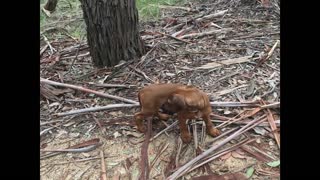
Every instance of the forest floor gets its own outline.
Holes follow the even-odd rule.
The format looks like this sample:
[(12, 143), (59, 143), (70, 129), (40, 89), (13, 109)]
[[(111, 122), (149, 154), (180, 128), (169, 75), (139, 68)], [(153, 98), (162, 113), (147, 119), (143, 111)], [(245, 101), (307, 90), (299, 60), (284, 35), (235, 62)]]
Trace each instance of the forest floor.
[[(200, 163), (209, 157), (214, 157), (205, 165), (183, 173), (179, 179), (192, 179), (199, 176), (210, 175), (217, 177), (236, 175), (240, 177), (239, 173), (251, 179), (280, 179), (280, 9), (280, 2), (276, 0), (264, 1), (234, 0), (205, 0), (172, 6), (160, 6), (160, 17), (156, 20), (140, 21), (140, 32), (148, 51), (141, 59), (121, 63), (114, 68), (106, 68), (98, 69), (92, 66), (91, 59), (85, 37), (78, 37), (67, 31), (78, 20), (83, 32), (83, 21), (79, 15), (42, 26), (40, 57), (40, 77), (51, 81), (42, 80), (40, 86), (41, 90), (40, 111), (40, 167), (41, 179), (100, 179), (103, 169), (105, 169), (107, 179), (139, 179), (141, 168), (141, 151), (145, 136), (137, 131), (133, 119), (134, 113), (140, 110), (138, 106), (110, 98), (103, 97), (91, 92), (62, 87), (67, 84), (83, 87), (102, 93), (137, 101), (138, 90), (150, 83), (161, 82), (169, 82), (195, 85), (208, 94), (213, 106), (212, 122), (222, 131), (222, 135), (215, 138), (206, 135), (202, 121), (188, 124), (194, 138), (190, 144), (183, 144), (179, 136), (179, 129), (173, 118), (166, 122), (153, 122), (152, 138), (168, 126), (166, 131), (150, 141), (148, 151), (148, 157), (150, 166), (149, 179), (165, 179), (203, 152), (217, 145), (229, 137), (235, 137), (205, 157)], [(116, 104), (109, 109), (79, 113), (73, 111), (106, 106)], [(241, 128), (256, 120), (260, 122), (250, 126), (245, 133), (235, 133)], [(52, 81), (63, 84), (53, 85)], [(101, 166), (104, 158), (105, 168)], [(195, 167), (195, 163), (189, 167)]]

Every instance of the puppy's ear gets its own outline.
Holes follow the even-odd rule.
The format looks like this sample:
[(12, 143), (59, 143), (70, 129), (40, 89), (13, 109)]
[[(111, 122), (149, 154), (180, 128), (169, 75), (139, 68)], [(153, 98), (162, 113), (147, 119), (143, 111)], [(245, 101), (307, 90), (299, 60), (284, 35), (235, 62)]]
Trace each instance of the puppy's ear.
[(184, 96), (183, 96), (179, 94), (175, 94), (171, 95), (168, 99), (168, 103), (174, 105), (178, 111), (179, 110), (184, 109), (186, 105), (185, 103)]

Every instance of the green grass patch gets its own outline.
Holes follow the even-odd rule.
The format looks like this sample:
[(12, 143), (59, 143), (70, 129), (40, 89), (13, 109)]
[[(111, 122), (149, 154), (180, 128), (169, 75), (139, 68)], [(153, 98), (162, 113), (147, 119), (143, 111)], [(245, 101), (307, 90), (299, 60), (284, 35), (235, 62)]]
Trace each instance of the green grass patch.
[[(79, 0), (59, 0), (56, 9), (56, 11), (52, 13), (50, 17), (47, 17), (41, 9), (45, 4), (48, 0), (40, 0), (40, 30), (43, 31), (49, 28), (58, 27), (66, 29), (70, 35), (78, 39), (85, 37), (85, 23), (82, 16), (82, 12), (81, 5)], [(139, 14), (139, 21), (157, 20), (161, 16), (160, 11), (159, 5), (176, 5), (187, 1), (183, 0), (136, 0), (136, 3)], [(53, 34), (51, 33), (46, 36), (50, 39), (55, 38), (51, 36), (61, 35), (61, 33)]]

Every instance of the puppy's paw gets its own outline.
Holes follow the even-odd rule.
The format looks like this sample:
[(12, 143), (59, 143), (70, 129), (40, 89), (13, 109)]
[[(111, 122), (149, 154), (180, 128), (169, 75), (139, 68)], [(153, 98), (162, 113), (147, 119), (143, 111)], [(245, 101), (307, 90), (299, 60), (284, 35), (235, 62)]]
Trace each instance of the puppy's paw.
[(222, 133), (217, 129), (216, 128), (212, 128), (207, 131), (209, 135), (213, 136), (214, 137), (218, 136)]
[(189, 134), (183, 134), (182, 133), (181, 138), (183, 142), (188, 144), (189, 143), (191, 142), (192, 136)]
[(146, 128), (143, 124), (142, 126), (138, 126), (137, 128), (140, 133), (145, 133), (146, 132)]

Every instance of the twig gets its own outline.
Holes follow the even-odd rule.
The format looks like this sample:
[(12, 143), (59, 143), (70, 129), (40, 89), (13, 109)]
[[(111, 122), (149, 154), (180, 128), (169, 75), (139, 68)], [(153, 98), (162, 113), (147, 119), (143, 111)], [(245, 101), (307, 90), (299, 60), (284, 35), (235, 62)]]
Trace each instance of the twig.
[(55, 53), (53, 52), (56, 51), (51, 45), (49, 41), (45, 35), (43, 33), (42, 36), (43, 36), (45, 41), (49, 47), (51, 51), (51, 54)]
[(40, 150), (40, 152), (69, 152), (74, 153), (87, 152), (92, 150), (96, 148), (100, 145), (102, 144), (97, 144), (95, 145), (89, 145), (91, 146), (75, 149), (53, 149), (49, 150), (51, 149)]
[(42, 55), (49, 46), (47, 43), (41, 50), (40, 53), (40, 57)]
[(91, 93), (104, 97), (121, 101), (133, 104), (138, 104), (138, 102), (128, 99), (116, 96), (103, 93), (89, 89), (79, 86), (77, 86), (69, 84), (62, 83), (56, 82), (49, 80), (41, 78), (40, 81), (41, 82), (56, 86), (65, 87), (74, 89), (82, 91), (89, 93)]
[(155, 83), (152, 79), (148, 77), (145, 73), (138, 69), (130, 65), (128, 66), (133, 69), (135, 71), (141, 75), (148, 81), (151, 83)]
[(183, 145), (181, 138), (178, 138), (178, 143), (177, 152), (175, 160), (175, 167), (178, 167), (179, 165), (179, 159), (182, 147), (182, 143)]
[(262, 65), (260, 64), (262, 64), (268, 60), (272, 55), (276, 47), (280, 41), (281, 40), (277, 40), (276, 42), (270, 50), (267, 55), (268, 56), (265, 56), (261, 59), (260, 60), (256, 66), (255, 67), (253, 71), (260, 66)]
[(194, 122), (196, 121), (194, 120), (192, 120), (192, 124), (193, 123), (195, 124), (193, 124), (192, 125), (194, 135), (193, 133), (194, 141), (195, 150), (196, 149), (198, 149), (198, 141), (197, 128), (196, 124)]
[(150, 141), (154, 140), (156, 138), (162, 134), (162, 133), (175, 126), (176, 124), (177, 126), (178, 121), (176, 121), (161, 131), (160, 132), (150, 139)]
[(141, 163), (140, 161), (141, 173), (139, 179), (142, 180), (149, 180), (149, 171), (150, 169), (148, 159), (148, 149), (152, 128), (151, 123), (152, 125), (151, 118), (147, 118), (148, 124), (147, 130), (144, 143), (143, 144), (141, 148)]
[(250, 56), (246, 56), (237, 58), (230, 59), (219, 61), (210, 62), (206, 64), (199, 67), (196, 67), (196, 69), (211, 69), (222, 66), (223, 65), (228, 65), (240, 63), (248, 62), (252, 60), (253, 60), (251, 54)]
[(176, 32), (171, 35), (172, 37), (176, 37), (184, 33), (186, 33), (190, 31), (194, 28), (194, 26), (190, 26), (192, 27), (189, 27), (185, 29), (181, 29), (180, 31)]
[(102, 150), (100, 151), (101, 163), (101, 174), (102, 180), (107, 180), (106, 172), (106, 168), (104, 160), (104, 154)]
[(140, 105), (138, 104), (112, 104), (110, 105), (98, 107), (92, 107), (83, 109), (73, 110), (68, 112), (53, 114), (56, 116), (64, 116), (77, 114), (84, 113), (92, 112), (96, 111), (100, 111), (112, 109), (117, 108), (124, 108), (137, 107)]
[(277, 108), (280, 107), (280, 102), (276, 102), (271, 104), (261, 106), (261, 109), (273, 108)]
[(273, 115), (270, 110), (271, 109), (267, 109), (268, 115), (267, 115), (270, 126), (272, 131), (274, 131), (274, 132), (273, 134), (279, 148), (280, 150), (280, 137), (278, 133), (277, 131), (276, 133), (277, 127), (274, 121)]
[(220, 33), (224, 33), (228, 31), (230, 31), (233, 29), (231, 28), (226, 28), (217, 30), (206, 31), (208, 32), (194, 33), (188, 34), (178, 37), (181, 39), (193, 37), (200, 37), (208, 35), (216, 34)]
[(74, 64), (78, 57), (80, 48), (81, 47), (80, 44), (81, 44), (79, 41), (79, 47), (77, 49), (75, 57), (73, 59), (69, 69), (64, 75), (65, 75), (71, 72), (71, 70)]
[(186, 43), (191, 43), (191, 42), (184, 40), (180, 38), (178, 38), (174, 36), (167, 34), (159, 32), (158, 31), (159, 34), (172, 38), (172, 39)]
[(205, 20), (207, 20), (218, 17), (223, 16), (227, 11), (228, 13), (228, 8), (227, 10), (223, 10), (216, 13), (207, 15), (196, 19), (197, 22), (201, 22)]
[[(72, 149), (86, 147), (94, 145), (100, 145), (99, 143), (100, 139), (96, 138), (94, 139), (93, 139), (77, 144), (69, 147), (66, 149)], [(62, 152), (51, 152), (53, 153), (49, 153), (41, 156), (40, 159), (42, 159), (54, 156), (59, 154)]]
[(150, 171), (154, 168), (153, 167), (157, 160), (160, 156), (167, 148), (169, 145), (169, 144), (168, 142), (165, 146), (161, 146), (159, 149), (159, 151), (153, 161), (151, 162)]
[(266, 156), (273, 160), (278, 160), (276, 158), (272, 156), (267, 153), (266, 153), (263, 151), (253, 146), (252, 147), (253, 149), (258, 152), (264, 155), (265, 156)]
[[(223, 140), (219, 142), (215, 145), (210, 148), (195, 158), (191, 160), (187, 163), (178, 169), (177, 171), (167, 178), (167, 180), (173, 180), (181, 176), (183, 171), (187, 170), (193, 165), (200, 160), (207, 156), (212, 152), (225, 144), (238, 136), (249, 130), (249, 128), (247, 127), (253, 128), (252, 124), (259, 122), (259, 121), (262, 122), (260, 118), (256, 118), (258, 119), (252, 121), (234, 133), (230, 136)], [(264, 118), (263, 120), (265, 120)]]
[(160, 43), (159, 42), (153, 46), (151, 50), (150, 50), (143, 56), (142, 56), (140, 61), (139, 61), (135, 67), (135, 68), (139, 66), (144, 63), (144, 62), (149, 55), (150, 54), (156, 49), (156, 46), (157, 48)]
[(259, 107), (260, 105), (256, 102), (210, 102), (211, 106), (214, 107)]
[(114, 88), (129, 88), (136, 87), (136, 85), (129, 85), (115, 84), (101, 84), (91, 83), (91, 82), (87, 84), (93, 85), (99, 87)]
[(206, 160), (196, 165), (187, 171), (186, 173), (190, 172), (197, 168), (198, 168), (211, 161), (217, 158), (234, 150), (237, 149), (237, 148), (249, 143), (253, 141), (252, 140), (248, 140), (246, 139), (232, 146), (218, 152), (212, 155), (211, 158), (209, 158)]
[(40, 132), (40, 136), (41, 136), (50, 130), (54, 128), (55, 127), (50, 127)]

